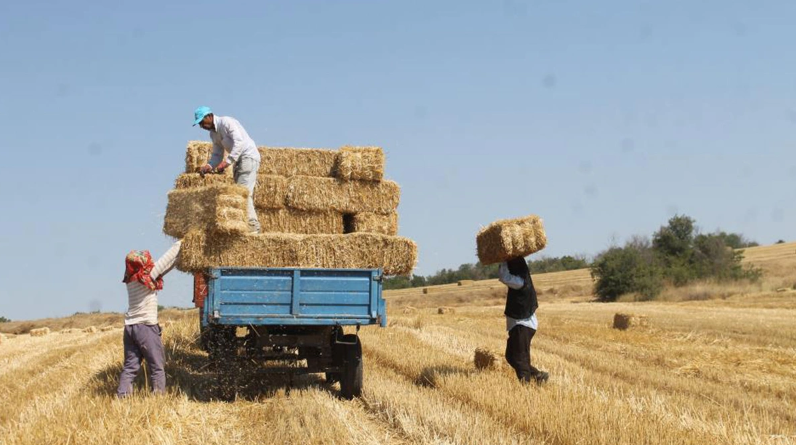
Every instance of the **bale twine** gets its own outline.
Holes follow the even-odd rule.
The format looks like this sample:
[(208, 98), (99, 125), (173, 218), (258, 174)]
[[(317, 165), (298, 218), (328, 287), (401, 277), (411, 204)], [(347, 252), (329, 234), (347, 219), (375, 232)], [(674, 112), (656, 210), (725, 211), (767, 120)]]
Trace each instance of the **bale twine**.
[(474, 364), (477, 370), (492, 370), (501, 368), (502, 362), (499, 355), (489, 349), (483, 348), (476, 348), (474, 355)]
[(646, 315), (640, 315), (625, 313), (616, 313), (614, 317), (613, 324), (613, 328), (617, 329), (624, 330), (628, 329), (632, 327), (646, 327), (648, 324), (648, 319)]
[(50, 330), (47, 326), (42, 328), (32, 329), (30, 331), (30, 336), (34, 337), (38, 337), (45, 336), (50, 334)]
[(441, 315), (448, 314), (454, 314), (455, 312), (454, 308), (448, 307), (442, 307), (438, 308), (438, 314), (443, 314)]
[(97, 333), (98, 331), (98, 329), (94, 326), (90, 326), (88, 327), (83, 329), (83, 332), (86, 333)]

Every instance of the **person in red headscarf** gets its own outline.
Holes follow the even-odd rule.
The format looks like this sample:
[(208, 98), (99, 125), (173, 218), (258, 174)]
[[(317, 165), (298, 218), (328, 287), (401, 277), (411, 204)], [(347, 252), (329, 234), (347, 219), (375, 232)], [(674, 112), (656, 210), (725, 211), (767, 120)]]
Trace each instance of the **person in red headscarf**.
[(155, 262), (148, 251), (132, 251), (126, 256), (124, 277), (123, 281), (127, 286), (129, 306), (125, 316), (124, 347), (124, 363), (117, 392), (119, 398), (127, 397), (132, 391), (132, 383), (140, 370), (142, 358), (146, 360), (149, 370), (149, 375), (153, 392), (160, 393), (165, 392), (165, 356), (161, 338), (162, 331), (158, 323), (158, 307), (157, 292), (163, 288), (163, 276), (173, 268), (179, 256), (181, 242), (178, 241), (160, 258)]

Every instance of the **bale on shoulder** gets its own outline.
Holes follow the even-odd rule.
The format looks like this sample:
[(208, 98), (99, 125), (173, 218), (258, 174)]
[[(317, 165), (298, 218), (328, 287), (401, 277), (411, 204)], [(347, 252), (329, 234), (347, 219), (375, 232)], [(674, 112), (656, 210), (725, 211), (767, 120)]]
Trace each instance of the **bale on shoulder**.
[(478, 256), (481, 263), (486, 265), (506, 261), (513, 258), (524, 257), (541, 250), (546, 246), (547, 240), (542, 219), (534, 214), (526, 217), (496, 221), (479, 231), (476, 238)]

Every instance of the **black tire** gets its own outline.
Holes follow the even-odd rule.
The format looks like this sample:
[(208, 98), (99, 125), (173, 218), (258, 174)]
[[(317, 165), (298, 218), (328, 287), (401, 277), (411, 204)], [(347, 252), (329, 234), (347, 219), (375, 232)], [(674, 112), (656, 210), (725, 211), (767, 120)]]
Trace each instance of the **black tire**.
[(361, 396), (363, 383), (363, 371), (362, 348), (358, 337), (354, 334), (346, 334), (342, 340), (347, 343), (353, 343), (344, 345), (344, 358), (343, 371), (340, 377), (341, 393), (341, 397), (349, 400)]

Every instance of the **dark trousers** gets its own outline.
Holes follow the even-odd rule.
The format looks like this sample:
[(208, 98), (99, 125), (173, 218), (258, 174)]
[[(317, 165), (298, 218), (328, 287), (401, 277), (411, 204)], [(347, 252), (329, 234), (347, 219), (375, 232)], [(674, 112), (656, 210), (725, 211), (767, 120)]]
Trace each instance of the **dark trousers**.
[(530, 354), (531, 341), (537, 331), (523, 325), (517, 325), (509, 331), (509, 336), (507, 343), (505, 356), (507, 361), (515, 371), (518, 378), (522, 381), (529, 381), (539, 373), (539, 370), (531, 365)]
[(124, 397), (132, 393), (132, 383), (140, 370), (142, 358), (146, 360), (148, 366), (150, 382), (153, 392), (160, 393), (165, 392), (165, 354), (161, 339), (162, 329), (157, 325), (136, 324), (124, 326), (124, 367), (121, 373), (117, 393), (118, 397)]

